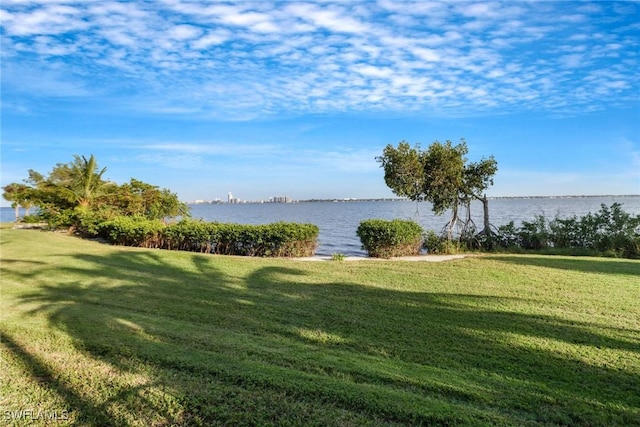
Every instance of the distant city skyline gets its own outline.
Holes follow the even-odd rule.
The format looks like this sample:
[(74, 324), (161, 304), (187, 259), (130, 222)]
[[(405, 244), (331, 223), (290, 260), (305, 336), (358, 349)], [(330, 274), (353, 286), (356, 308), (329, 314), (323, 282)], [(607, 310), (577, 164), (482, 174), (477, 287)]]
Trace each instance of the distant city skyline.
[(226, 201), (218, 197), (206, 199), (198, 199), (187, 201), (187, 203), (196, 204), (224, 203), (232, 204), (241, 203), (288, 203), (295, 202), (295, 200), (288, 196), (271, 196), (266, 199), (262, 198), (256, 199), (243, 199), (239, 197), (235, 197), (232, 192), (228, 192)]
[(1, 186), (24, 180), (30, 168), (46, 174), (58, 163), (69, 163), (75, 155), (95, 155), (100, 167), (107, 167), (106, 178), (121, 184), (133, 178), (176, 192), (183, 202), (225, 196), (231, 190), (245, 200), (260, 200), (280, 193), (294, 199), (392, 198), (376, 159), (386, 145), (406, 141), (426, 147), (434, 141), (467, 139), (470, 161), (493, 155), (498, 162), (498, 171), (488, 196), (542, 196), (610, 194), (640, 194), (640, 2), (547, 1), (543, 2), (301, 1), (220, 2), (171, 0), (167, 2), (71, 1), (61, 2), (1, 2)]

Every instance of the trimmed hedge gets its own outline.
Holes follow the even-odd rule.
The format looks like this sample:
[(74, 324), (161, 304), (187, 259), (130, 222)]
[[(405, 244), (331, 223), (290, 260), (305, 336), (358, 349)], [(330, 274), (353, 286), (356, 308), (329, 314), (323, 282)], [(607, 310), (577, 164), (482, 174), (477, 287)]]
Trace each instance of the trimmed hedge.
[(108, 239), (111, 243), (119, 245), (151, 248), (155, 248), (159, 247), (162, 240), (162, 232), (165, 226), (160, 220), (150, 220), (143, 217), (131, 216), (120, 216), (99, 225), (100, 233)]
[(315, 253), (319, 231), (318, 227), (312, 224), (305, 224), (280, 222), (263, 225), (248, 225), (229, 223), (207, 222), (199, 220), (185, 219), (177, 223), (165, 226), (161, 222), (132, 217), (120, 217), (103, 224), (103, 234), (114, 244), (218, 254), (269, 257), (300, 257), (311, 256)]
[(361, 241), (363, 249), (365, 249), (370, 257), (387, 258), (402, 256), (419, 255), (422, 245), (423, 228), (414, 221), (397, 219), (391, 220), (373, 219), (369, 219), (361, 222), (357, 230), (357, 234)]

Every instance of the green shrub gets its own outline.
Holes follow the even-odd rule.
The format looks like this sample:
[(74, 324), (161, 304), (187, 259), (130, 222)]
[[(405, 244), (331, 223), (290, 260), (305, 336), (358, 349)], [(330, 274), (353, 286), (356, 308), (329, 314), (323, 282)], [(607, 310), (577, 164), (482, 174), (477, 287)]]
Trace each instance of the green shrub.
[(150, 220), (143, 217), (131, 216), (119, 216), (110, 221), (104, 222), (101, 226), (101, 234), (105, 235), (111, 242), (118, 245), (143, 247), (150, 248), (157, 248), (161, 247), (161, 235), (165, 226), (160, 220)]
[(621, 204), (615, 203), (608, 207), (603, 204), (598, 212), (588, 214), (579, 218), (575, 215), (564, 219), (556, 217), (552, 220), (548, 220), (541, 215), (536, 216), (532, 222), (523, 221), (521, 227), (515, 227), (513, 222), (498, 228), (497, 236), (500, 246), (507, 248), (519, 247), (526, 250), (553, 251), (553, 253), (596, 254), (607, 256), (631, 258), (640, 258), (640, 215), (633, 216), (623, 211)]
[(413, 221), (396, 219), (392, 220), (370, 219), (361, 222), (357, 230), (357, 234), (361, 241), (363, 247), (371, 257), (388, 258), (400, 256), (415, 255), (419, 254), (422, 244), (422, 239), (423, 231), (422, 227)]
[(107, 238), (104, 232), (104, 224), (121, 216), (113, 213), (113, 212), (106, 209), (97, 209), (95, 210), (79, 208), (75, 208), (75, 223), (71, 226), (74, 232), (81, 235), (91, 237), (99, 236)]
[(201, 220), (184, 219), (177, 223), (169, 225), (163, 230), (162, 239), (162, 247), (166, 249), (188, 251), (206, 253), (210, 253), (214, 251), (214, 242), (218, 241), (218, 223), (208, 223)]
[(77, 217), (77, 213), (72, 209), (66, 209), (58, 211), (48, 210), (42, 210), (39, 215), (43, 221), (47, 223), (48, 227), (53, 230), (66, 228), (70, 227), (78, 221)]
[(446, 238), (442, 236), (437, 234), (434, 230), (428, 230), (423, 237), (423, 248), (430, 254), (440, 254), (445, 253), (445, 244)]
[(22, 217), (21, 222), (23, 222), (27, 224), (36, 224), (42, 222), (42, 220), (40, 216), (38, 215), (26, 215)]
[(484, 230), (480, 232), (475, 234), (471, 240), (466, 243), (465, 241), (467, 249), (480, 250), (487, 251), (491, 251), (495, 250), (499, 246), (501, 246), (501, 240), (497, 230), (493, 230), (489, 229), (488, 231)]
[(319, 232), (319, 228), (312, 224), (302, 224), (294, 223), (278, 222), (261, 226), (255, 226), (256, 230), (248, 230), (253, 240), (249, 242), (254, 245), (252, 249), (257, 256), (294, 257), (303, 257), (313, 255), (317, 246), (317, 239)]
[(565, 219), (557, 218), (549, 222), (549, 232), (551, 241), (553, 247), (562, 248), (583, 248), (588, 246), (588, 240), (576, 216), (574, 216)]
[(499, 246), (506, 248), (511, 248), (521, 246), (520, 243), (521, 239), (518, 228), (515, 227), (514, 221), (510, 221), (509, 223), (498, 227), (497, 238)]
[(622, 206), (618, 203), (614, 203), (610, 208), (602, 203), (600, 211), (593, 215), (589, 214), (581, 220), (590, 225), (594, 236), (593, 243), (594, 248), (599, 251), (629, 258), (636, 258), (640, 257), (640, 215), (632, 216), (622, 210)]
[(345, 260), (345, 255), (342, 253), (334, 253), (333, 252), (331, 260), (340, 262)]
[(186, 219), (166, 227), (162, 235), (163, 247), (167, 249), (181, 250), (228, 255), (258, 256), (269, 257), (297, 257), (312, 256), (316, 248), (319, 231), (318, 227), (312, 224), (304, 224), (280, 222), (263, 225), (248, 225), (229, 223), (206, 222), (199, 220)]
[(442, 247), (442, 252), (440, 253), (447, 254), (458, 254), (467, 252), (469, 249), (466, 244), (467, 243), (455, 240), (450, 240), (444, 239)]
[(550, 235), (550, 231), (548, 226), (548, 222), (545, 217), (541, 215), (537, 215), (532, 222), (523, 221), (518, 234), (519, 234), (520, 244), (523, 249), (543, 249), (552, 246)]

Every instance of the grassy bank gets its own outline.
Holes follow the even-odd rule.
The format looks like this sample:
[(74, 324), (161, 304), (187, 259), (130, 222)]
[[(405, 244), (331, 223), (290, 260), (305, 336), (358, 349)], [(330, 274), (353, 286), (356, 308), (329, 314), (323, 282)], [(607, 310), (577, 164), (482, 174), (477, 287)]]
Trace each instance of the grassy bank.
[(417, 425), (421, 424), (520, 425), (640, 425), (640, 261), (609, 259), (509, 255), (480, 257), (440, 263), (422, 263), (397, 261), (346, 263), (228, 257), (116, 247), (46, 232), (2, 229), (1, 234), (2, 279), (1, 414), (3, 421), (28, 424), (30, 418), (57, 417), (69, 425)]

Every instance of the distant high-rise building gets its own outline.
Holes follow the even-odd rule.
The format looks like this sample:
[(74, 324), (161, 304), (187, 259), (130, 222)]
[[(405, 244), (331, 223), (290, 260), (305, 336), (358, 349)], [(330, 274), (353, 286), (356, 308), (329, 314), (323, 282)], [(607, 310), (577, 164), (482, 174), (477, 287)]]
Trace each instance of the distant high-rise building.
[(234, 197), (233, 199), (233, 194), (230, 192), (228, 192), (228, 203), (233, 203)]
[(286, 196), (275, 196), (270, 199), (274, 202), (272, 203), (291, 203), (292, 201), (292, 199), (290, 197)]

